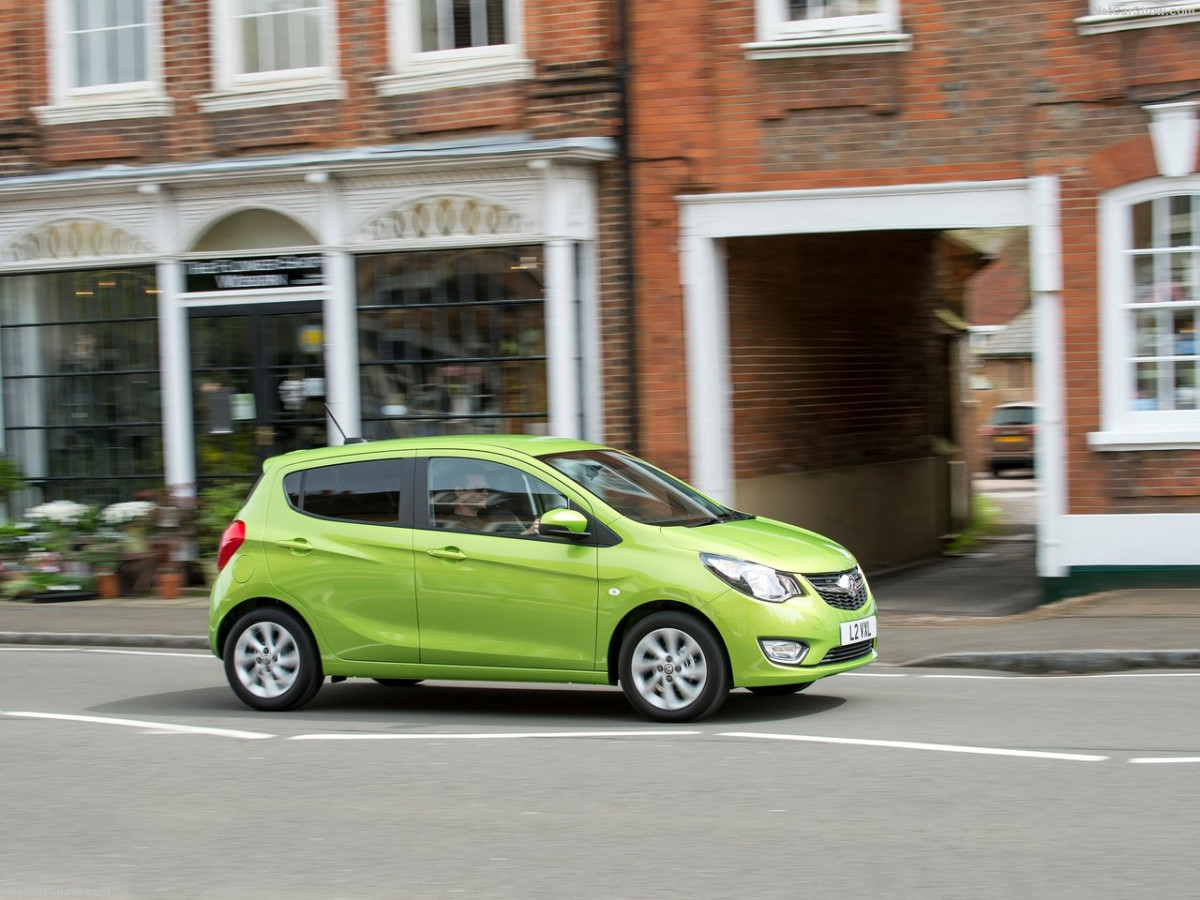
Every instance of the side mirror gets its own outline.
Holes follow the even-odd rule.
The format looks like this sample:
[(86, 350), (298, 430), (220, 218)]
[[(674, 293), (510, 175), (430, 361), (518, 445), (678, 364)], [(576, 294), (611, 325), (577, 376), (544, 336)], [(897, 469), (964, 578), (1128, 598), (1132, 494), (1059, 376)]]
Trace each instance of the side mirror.
[(586, 517), (580, 512), (563, 508), (556, 508), (545, 512), (540, 517), (538, 527), (538, 534), (545, 536), (567, 537), (574, 539), (580, 539), (590, 536)]

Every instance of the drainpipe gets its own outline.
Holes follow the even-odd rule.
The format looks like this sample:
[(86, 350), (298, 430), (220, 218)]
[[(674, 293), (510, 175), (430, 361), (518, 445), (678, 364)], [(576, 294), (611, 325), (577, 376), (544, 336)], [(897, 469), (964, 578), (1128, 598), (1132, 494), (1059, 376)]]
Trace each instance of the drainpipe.
[(617, 0), (617, 69), (619, 129), (617, 138), (621, 187), (621, 243), (624, 260), (622, 277), (626, 293), (623, 319), (629, 340), (626, 382), (630, 402), (629, 419), (629, 453), (640, 454), (639, 359), (636, 298), (637, 272), (635, 258), (634, 216), (633, 212), (634, 192), (631, 144), (632, 140), (630, 87), (631, 51), (630, 0)]

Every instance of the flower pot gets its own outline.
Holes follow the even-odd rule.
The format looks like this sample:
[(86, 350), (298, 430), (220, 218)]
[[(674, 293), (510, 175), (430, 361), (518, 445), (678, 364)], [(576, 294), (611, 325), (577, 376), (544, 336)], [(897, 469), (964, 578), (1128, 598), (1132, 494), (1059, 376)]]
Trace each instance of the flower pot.
[(182, 572), (175, 570), (161, 570), (156, 575), (155, 581), (157, 596), (161, 599), (177, 599), (181, 594), (184, 577)]
[(121, 596), (120, 576), (115, 572), (101, 572), (94, 575), (97, 595), (102, 599), (114, 599)]

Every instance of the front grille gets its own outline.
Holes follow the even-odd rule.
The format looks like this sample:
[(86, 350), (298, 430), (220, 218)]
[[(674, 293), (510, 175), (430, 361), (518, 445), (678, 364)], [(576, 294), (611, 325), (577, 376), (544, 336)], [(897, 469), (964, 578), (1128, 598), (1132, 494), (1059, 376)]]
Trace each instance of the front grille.
[(873, 639), (837, 647), (830, 650), (821, 661), (820, 665), (846, 662), (869, 655), (872, 650), (874, 643)]
[(841, 572), (827, 573), (804, 576), (828, 605), (841, 610), (856, 610), (864, 606), (867, 600), (867, 592), (866, 583), (860, 569), (855, 568)]

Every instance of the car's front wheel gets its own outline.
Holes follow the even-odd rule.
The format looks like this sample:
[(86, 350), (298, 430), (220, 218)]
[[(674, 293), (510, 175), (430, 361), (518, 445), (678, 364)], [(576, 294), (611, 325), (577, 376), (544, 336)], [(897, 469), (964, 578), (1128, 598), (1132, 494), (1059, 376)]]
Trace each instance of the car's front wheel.
[(636, 710), (651, 719), (667, 722), (691, 721), (710, 714), (720, 707), (729, 692), (728, 665), (719, 639), (708, 626), (692, 615), (673, 610), (653, 614), (635, 624), (624, 637), (620, 650), (618, 678), (627, 699)]
[(251, 708), (268, 711), (278, 711), (298, 707), (310, 701), (321, 687), (324, 677), (316, 645), (308, 629), (299, 617), (288, 610), (276, 608), (260, 608), (246, 613), (235, 623), (226, 640), (223, 653), (226, 675), (235, 694)]

